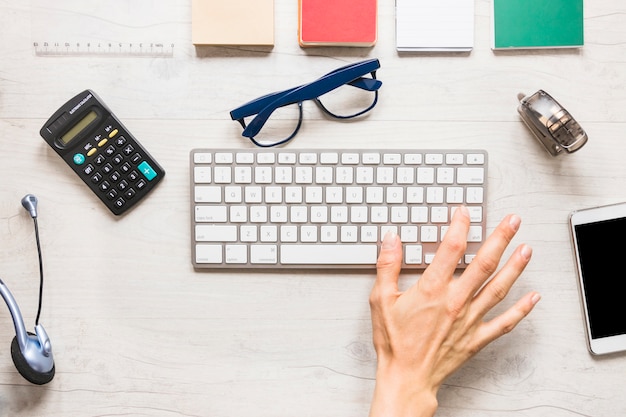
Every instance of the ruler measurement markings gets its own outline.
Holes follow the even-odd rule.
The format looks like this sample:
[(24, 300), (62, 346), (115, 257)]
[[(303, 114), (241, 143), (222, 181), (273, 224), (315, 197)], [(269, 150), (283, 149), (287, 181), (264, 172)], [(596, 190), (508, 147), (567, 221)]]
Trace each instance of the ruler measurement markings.
[(99, 56), (136, 56), (159, 57), (173, 57), (174, 43), (156, 42), (100, 42), (96, 41), (74, 42), (50, 42), (46, 41), (42, 42), (34, 41), (33, 45), (36, 56), (80, 56), (84, 55)]

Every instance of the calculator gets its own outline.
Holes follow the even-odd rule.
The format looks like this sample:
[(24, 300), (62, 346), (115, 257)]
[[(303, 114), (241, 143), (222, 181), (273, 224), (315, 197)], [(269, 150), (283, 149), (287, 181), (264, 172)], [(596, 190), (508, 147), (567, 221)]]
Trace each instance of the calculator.
[(93, 91), (85, 90), (68, 101), (55, 112), (40, 130), (40, 135), (74, 171), (83, 181), (115, 215), (121, 215), (141, 201), (164, 177), (165, 171), (123, 125), (113, 113)]

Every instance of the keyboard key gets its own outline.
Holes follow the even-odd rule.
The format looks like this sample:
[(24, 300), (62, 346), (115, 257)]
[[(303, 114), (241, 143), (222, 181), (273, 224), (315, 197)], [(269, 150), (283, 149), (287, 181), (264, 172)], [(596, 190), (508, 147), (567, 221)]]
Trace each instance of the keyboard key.
[(250, 246), (250, 257), (251, 263), (256, 264), (276, 264), (278, 260), (277, 247), (276, 245), (264, 245), (256, 244)]
[(317, 244), (313, 245), (307, 244), (301, 244), (295, 245), (283, 244), (281, 247), (281, 264), (296, 264), (319, 265), (323, 264), (338, 265), (359, 265), (364, 264), (375, 265), (377, 260), (377, 244), (357, 245), (333, 245)]
[(252, 153), (237, 153), (235, 157), (236, 163), (239, 164), (252, 164), (254, 161), (254, 154)]
[(464, 160), (463, 154), (451, 153), (446, 155), (446, 164), (451, 165), (459, 165), (463, 164), (463, 160)]
[(405, 263), (411, 265), (418, 264), (422, 264), (423, 261), (422, 256), (422, 245), (405, 245)]
[(194, 189), (195, 202), (200, 203), (219, 203), (222, 201), (221, 194), (221, 187), (213, 186), (196, 186)]
[(380, 162), (380, 154), (378, 153), (364, 153), (362, 156), (362, 163), (366, 165), (378, 165)]
[(457, 182), (460, 184), (484, 184), (484, 168), (457, 168)]
[(386, 153), (383, 157), (384, 161), (384, 164), (389, 165), (398, 165), (402, 162), (402, 158), (401, 154), (397, 153), (393, 153), (393, 154)]
[(434, 183), (435, 173), (434, 169), (430, 167), (421, 167), (417, 169), (417, 183), (420, 184), (432, 184)]
[(320, 163), (325, 164), (329, 164), (336, 165), (339, 161), (339, 154), (336, 152), (328, 153), (327, 151), (326, 153), (322, 153), (320, 157)]
[(410, 165), (418, 165), (422, 163), (422, 156), (423, 155), (419, 154), (407, 153), (409, 154), (405, 154), (405, 164)]
[(195, 236), (196, 241), (203, 242), (233, 242), (237, 241), (237, 227), (233, 225), (196, 225)]
[(341, 160), (342, 164), (349, 165), (355, 165), (360, 163), (360, 158), (358, 153), (343, 153), (341, 157)]
[(199, 164), (210, 164), (212, 161), (212, 153), (210, 152), (196, 152), (194, 155), (194, 163)]
[(257, 156), (257, 162), (260, 164), (274, 164), (276, 159), (275, 154), (272, 152), (262, 152), (264, 153), (259, 153)]
[(216, 164), (232, 164), (233, 160), (233, 154), (228, 152), (216, 152), (215, 155), (214, 159)]
[(425, 158), (425, 164), (432, 165), (439, 165), (443, 163), (443, 154), (426, 153)]
[(247, 264), (247, 245), (226, 245), (225, 250), (225, 262), (229, 264)]
[(288, 164), (292, 165), (296, 163), (296, 154), (294, 153), (290, 153), (280, 152), (278, 156), (278, 160), (279, 164)]
[(302, 164), (308, 165), (312, 165), (316, 164), (318, 159), (316, 153), (301, 153), (299, 158), (299, 162)]
[(197, 263), (218, 264), (222, 263), (222, 245), (215, 245), (197, 244), (195, 248), (195, 260)]
[(226, 222), (228, 218), (227, 213), (227, 206), (196, 206), (195, 217), (196, 222)]
[(485, 163), (485, 155), (483, 154), (473, 154), (473, 153), (467, 155), (467, 164), (470, 165), (481, 165)]

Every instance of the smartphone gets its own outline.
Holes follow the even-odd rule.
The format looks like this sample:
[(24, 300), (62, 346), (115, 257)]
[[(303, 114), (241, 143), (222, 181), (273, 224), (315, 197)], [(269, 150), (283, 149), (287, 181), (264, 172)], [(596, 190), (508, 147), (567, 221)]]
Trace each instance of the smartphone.
[(573, 211), (570, 216), (570, 225), (586, 334), (588, 349), (594, 356), (626, 350), (626, 315), (624, 311), (625, 298), (623, 289), (625, 272), (623, 258), (626, 252), (626, 203), (617, 204)]

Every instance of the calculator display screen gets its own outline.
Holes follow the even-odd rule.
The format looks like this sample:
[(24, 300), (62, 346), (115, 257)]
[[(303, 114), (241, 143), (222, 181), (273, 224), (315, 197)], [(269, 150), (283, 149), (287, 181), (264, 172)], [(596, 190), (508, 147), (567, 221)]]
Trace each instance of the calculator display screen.
[(60, 137), (60, 140), (63, 145), (67, 145), (82, 131), (92, 122), (98, 117), (97, 113), (93, 109), (83, 117), (83, 118), (74, 125), (70, 130)]

